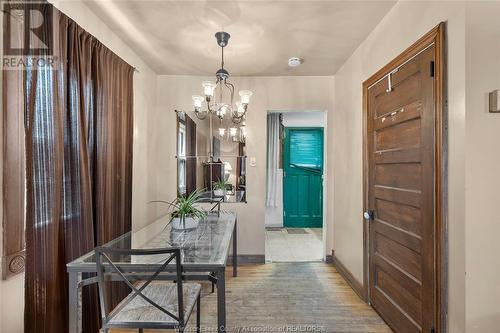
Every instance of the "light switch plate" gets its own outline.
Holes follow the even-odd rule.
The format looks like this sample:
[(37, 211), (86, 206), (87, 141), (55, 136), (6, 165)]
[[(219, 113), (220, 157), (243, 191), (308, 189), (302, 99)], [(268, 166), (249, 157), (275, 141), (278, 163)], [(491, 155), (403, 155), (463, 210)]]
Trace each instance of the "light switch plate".
[(496, 90), (492, 92), (490, 92), (489, 97), (489, 112), (494, 113), (500, 113), (500, 90)]
[(250, 157), (250, 166), (255, 167), (256, 165), (256, 158), (254, 157)]

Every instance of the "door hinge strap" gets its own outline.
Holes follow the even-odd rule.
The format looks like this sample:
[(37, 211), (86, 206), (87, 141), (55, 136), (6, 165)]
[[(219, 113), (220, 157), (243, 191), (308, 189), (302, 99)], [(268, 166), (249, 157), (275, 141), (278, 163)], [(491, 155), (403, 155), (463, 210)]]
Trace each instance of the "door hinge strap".
[(435, 77), (435, 62), (433, 61), (431, 61), (430, 66), (430, 75), (431, 77)]

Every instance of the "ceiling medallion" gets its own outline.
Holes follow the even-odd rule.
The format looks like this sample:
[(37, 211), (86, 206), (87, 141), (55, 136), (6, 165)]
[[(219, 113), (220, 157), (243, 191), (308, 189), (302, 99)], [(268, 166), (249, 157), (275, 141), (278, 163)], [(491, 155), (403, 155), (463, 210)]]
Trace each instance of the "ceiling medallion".
[[(217, 32), (215, 35), (218, 44), (221, 48), (221, 67), (216, 73), (216, 82), (206, 81), (202, 82), (204, 96), (198, 95), (192, 96), (195, 114), (200, 119), (204, 119), (209, 115), (215, 115), (221, 120), (228, 114), (234, 123), (238, 124), (242, 122), (246, 114), (252, 91), (248, 90), (239, 90), (240, 100), (234, 104), (234, 85), (229, 82), (229, 72), (224, 67), (224, 49), (228, 44), (230, 34), (226, 32)], [(204, 101), (206, 104), (206, 108), (203, 108)]]

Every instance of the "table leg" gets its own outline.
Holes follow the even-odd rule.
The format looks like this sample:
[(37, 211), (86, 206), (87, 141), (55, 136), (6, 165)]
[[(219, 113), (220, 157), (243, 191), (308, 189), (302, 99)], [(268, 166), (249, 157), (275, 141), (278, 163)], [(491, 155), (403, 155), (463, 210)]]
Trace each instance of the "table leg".
[(233, 237), (232, 235), (233, 241), (233, 250), (232, 248), (233, 255), (232, 259), (233, 261), (232, 265), (233, 273), (233, 277), (237, 277), (237, 253), (238, 255), (237, 246), (237, 221), (235, 221), (235, 223), (233, 231)]
[(81, 309), (79, 305), (80, 295), (79, 286), (78, 286), (81, 279), (81, 273), (77, 272), (69, 272), (68, 283), (69, 281), (69, 287), (68, 291), (69, 299), (69, 333), (80, 333), (80, 327)]
[(217, 304), (218, 326), (218, 332), (226, 332), (227, 328), (226, 327), (226, 312), (225, 289), (225, 268), (217, 271)]

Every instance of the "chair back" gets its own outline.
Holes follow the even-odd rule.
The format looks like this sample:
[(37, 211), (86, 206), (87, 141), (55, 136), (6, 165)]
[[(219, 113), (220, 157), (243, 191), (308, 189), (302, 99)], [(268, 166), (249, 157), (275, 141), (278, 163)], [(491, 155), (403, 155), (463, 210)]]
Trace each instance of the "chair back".
[[(173, 318), (180, 326), (184, 325), (183, 289), (182, 285), (183, 279), (183, 270), (181, 262), (181, 253), (179, 248), (175, 247), (156, 249), (119, 249), (101, 246), (95, 249), (97, 270), (98, 284), (101, 313), (103, 327), (107, 327), (111, 319), (121, 310), (136, 297), (140, 297), (147, 302), (162, 312)], [(176, 315), (170, 312), (166, 309), (143, 294), (144, 289), (163, 272), (165, 272), (169, 263), (175, 260), (175, 280), (177, 284), (177, 296), (178, 314)], [(123, 282), (132, 290), (132, 294), (130, 295), (115, 308), (109, 311), (107, 295), (109, 295), (107, 281), (119, 281)], [(165, 255), (165, 260), (160, 263), (160, 267), (152, 274), (144, 274), (145, 269), (140, 264), (124, 263), (113, 261), (114, 256), (121, 258), (132, 258), (132, 256), (157, 256), (159, 255)], [(139, 277), (145, 277), (139, 279), (145, 283), (138, 288), (133, 283)], [(148, 261), (145, 257), (143, 266), (149, 266)]]

